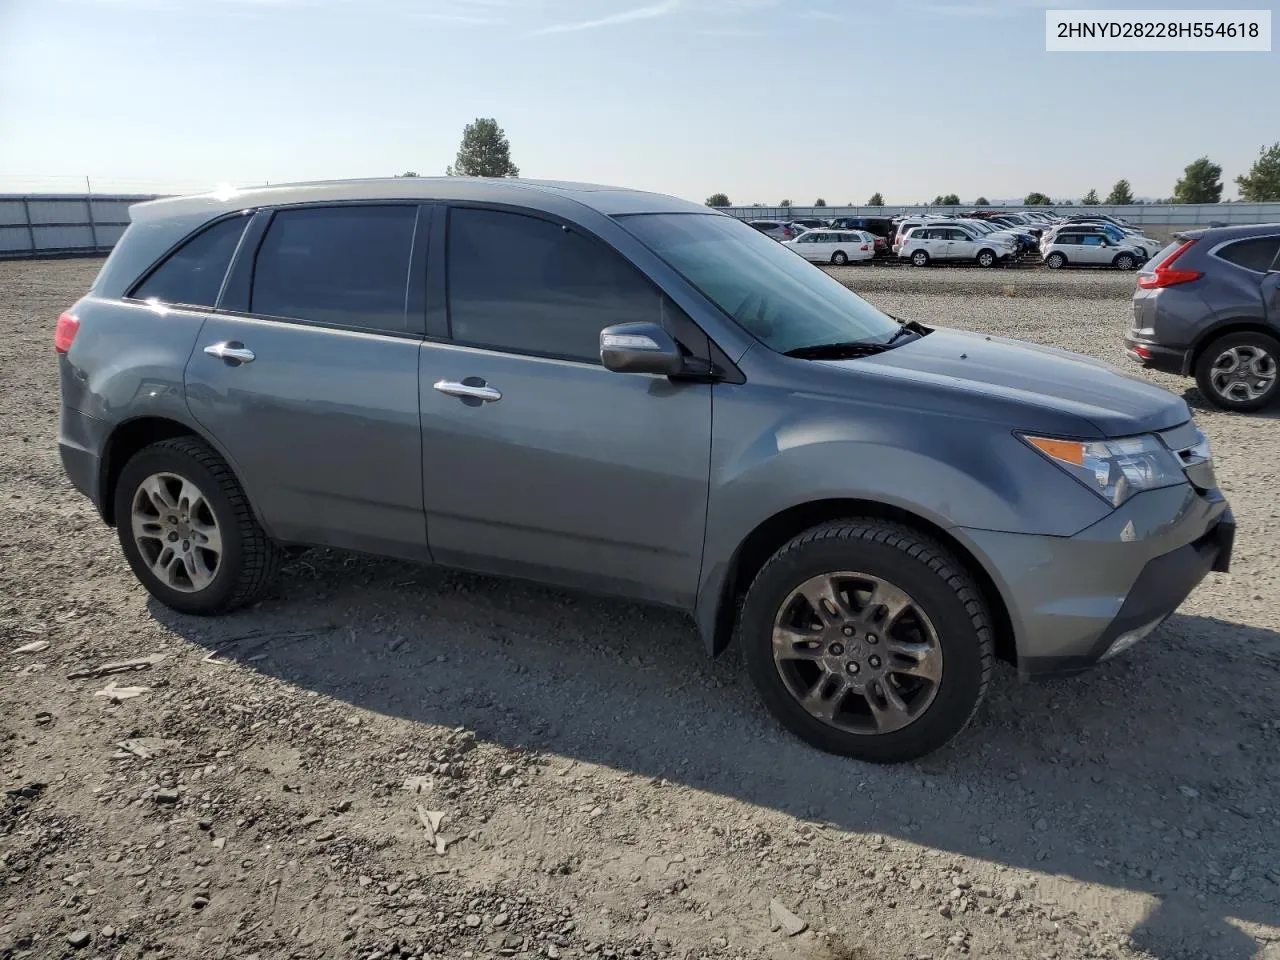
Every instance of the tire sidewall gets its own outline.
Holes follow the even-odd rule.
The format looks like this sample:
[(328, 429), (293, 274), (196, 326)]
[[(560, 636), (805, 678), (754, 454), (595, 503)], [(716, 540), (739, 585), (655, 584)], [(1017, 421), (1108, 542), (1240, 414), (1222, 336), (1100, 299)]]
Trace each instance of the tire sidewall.
[(1214, 362), (1226, 350), (1236, 346), (1247, 345), (1266, 350), (1276, 363), (1280, 363), (1280, 341), (1259, 333), (1242, 332), (1234, 334), (1228, 334), (1210, 343), (1198, 359), (1195, 372), (1196, 381), (1201, 393), (1208, 402), (1219, 409), (1236, 412), (1251, 412), (1263, 409), (1273, 403), (1280, 395), (1280, 376), (1276, 379), (1268, 393), (1258, 400), (1239, 401), (1221, 396), (1213, 386), (1211, 376)]
[[(980, 639), (968, 610), (952, 588), (934, 571), (899, 548), (865, 540), (833, 538), (812, 541), (769, 562), (752, 585), (742, 612), (740, 635), (749, 673), (762, 698), (782, 724), (821, 750), (874, 762), (895, 762), (917, 758), (943, 746), (966, 725), (983, 690), (983, 658)], [(772, 627), (778, 608), (796, 586), (815, 575), (849, 569), (881, 577), (906, 591), (920, 605), (936, 629), (943, 655), (943, 677), (935, 699), (923, 715), (901, 730), (879, 735), (848, 734), (811, 717), (789, 692), (776, 667), (772, 656)]]
[[(236, 514), (218, 479), (196, 459), (178, 450), (156, 446), (144, 449), (127, 462), (117, 481), (114, 499), (114, 512), (119, 540), (127, 561), (141, 584), (163, 604), (181, 612), (201, 614), (222, 609), (236, 590), (244, 560), (243, 546), (235, 520)], [(155, 577), (133, 538), (131, 519), (133, 498), (140, 484), (148, 477), (158, 473), (171, 473), (193, 482), (204, 495), (214, 515), (222, 537), (223, 549), (219, 567), (210, 586), (196, 593), (176, 591)]]
[(1133, 269), (1136, 265), (1136, 260), (1132, 255), (1122, 254), (1116, 257), (1115, 265), (1118, 269), (1128, 271)]
[(1047, 266), (1052, 269), (1060, 269), (1065, 266), (1066, 262), (1065, 257), (1058, 253), (1053, 253), (1045, 261)]
[(832, 255), (832, 263), (838, 266), (842, 266), (848, 263), (848, 257), (842, 251), (838, 251)]
[(911, 261), (914, 266), (921, 267), (928, 266), (930, 261), (928, 254), (922, 251), (918, 251), (912, 254)]
[(981, 251), (977, 258), (979, 266), (986, 268), (994, 267), (996, 260), (995, 254), (990, 251)]

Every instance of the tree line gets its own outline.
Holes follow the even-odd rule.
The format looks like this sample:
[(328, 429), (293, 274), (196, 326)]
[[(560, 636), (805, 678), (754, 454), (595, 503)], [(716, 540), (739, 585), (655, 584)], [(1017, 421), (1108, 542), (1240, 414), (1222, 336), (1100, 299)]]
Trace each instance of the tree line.
[[(493, 118), (478, 118), (465, 126), (455, 160), (444, 172), (449, 176), (518, 177), (519, 169), (512, 160), (510, 143), (504, 131)], [(1172, 196), (1160, 203), (1220, 203), (1223, 194), (1222, 167), (1203, 155), (1188, 164), (1175, 185)], [(1280, 141), (1268, 147), (1264, 146), (1248, 172), (1235, 177), (1241, 200), (1247, 202), (1280, 201)], [(1104, 202), (1100, 201), (1097, 189), (1090, 189), (1080, 201), (1082, 205), (1128, 205), (1136, 202), (1128, 179), (1120, 179), (1113, 185)], [(1028, 206), (1074, 205), (1074, 200), (1054, 200), (1045, 193), (1033, 191), (1022, 200)], [(941, 206), (959, 206), (963, 202), (956, 193), (937, 195), (931, 204)], [(707, 197), (706, 206), (731, 207), (730, 198), (722, 191)], [(868, 206), (883, 206), (885, 201), (879, 191), (869, 198)], [(984, 206), (990, 204), (986, 197), (977, 197), (974, 206)], [(819, 196), (811, 206), (826, 207), (828, 202)], [(417, 172), (407, 171), (399, 176), (416, 178)], [(790, 207), (792, 202), (785, 198), (779, 206)]]
[[(1169, 198), (1154, 202), (1198, 204), (1223, 202), (1222, 167), (1204, 155), (1188, 164)], [(1280, 201), (1280, 141), (1268, 147), (1264, 146), (1248, 172), (1235, 178), (1242, 202)], [(1105, 200), (1100, 200), (1097, 189), (1090, 189), (1079, 202), (1083, 205), (1130, 205), (1136, 202), (1129, 180), (1120, 178), (1112, 187)], [(1024, 206), (1070, 206), (1076, 203), (1070, 199), (1054, 200), (1044, 192), (1032, 191), (1023, 200)], [(931, 205), (944, 206), (959, 206), (963, 202), (956, 193), (935, 196)], [(721, 191), (707, 198), (706, 206), (727, 207), (732, 205), (727, 195)], [(865, 205), (873, 207), (885, 205), (882, 194), (876, 191)], [(979, 207), (989, 205), (987, 198), (979, 196), (972, 204)], [(779, 206), (791, 207), (791, 200), (783, 200)], [(826, 206), (825, 201), (819, 200), (812, 206)]]

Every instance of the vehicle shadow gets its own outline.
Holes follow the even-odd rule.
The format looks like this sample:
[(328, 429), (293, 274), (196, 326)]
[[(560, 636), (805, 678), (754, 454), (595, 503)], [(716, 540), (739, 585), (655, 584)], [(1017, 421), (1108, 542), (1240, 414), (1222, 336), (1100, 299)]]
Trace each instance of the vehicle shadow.
[(1210, 404), (1204, 397), (1198, 387), (1193, 386), (1184, 390), (1182, 397), (1191, 408), (1197, 412), (1209, 412), (1227, 416), (1238, 416), (1256, 419), (1280, 419), (1280, 406), (1273, 404), (1260, 410), (1244, 413), (1237, 413), (1224, 411)]
[(759, 705), (735, 650), (710, 661), (687, 620), (672, 612), (534, 586), (324, 550), (292, 562), (276, 599), (220, 620), (185, 617), (152, 602), (153, 616), (186, 639), (256, 671), (368, 710), (416, 722), (469, 728), (498, 745), (550, 752), (716, 793), (851, 831), (880, 834), (1076, 883), (1149, 894), (1156, 905), (1131, 934), (1137, 946), (1157, 957), (1211, 956), (1217, 960), (1254, 958), (1259, 944), (1231, 921), (1277, 924), (1280, 877), (1267, 875), (1279, 862), (1275, 704), (1280, 698), (1280, 633), (1196, 616), (1175, 616), (1138, 649), (1083, 677), (1029, 686), (1003, 670), (973, 728), (952, 747), (913, 765), (878, 767), (826, 756), (784, 733)]

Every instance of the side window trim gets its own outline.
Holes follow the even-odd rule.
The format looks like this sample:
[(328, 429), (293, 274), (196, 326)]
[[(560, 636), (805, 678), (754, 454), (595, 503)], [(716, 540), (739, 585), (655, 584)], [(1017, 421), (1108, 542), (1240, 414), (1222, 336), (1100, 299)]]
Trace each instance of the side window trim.
[[(374, 201), (329, 201), (259, 208), (242, 236), (223, 287), (215, 312), (289, 325), (342, 330), (396, 338), (421, 340), (424, 336), (424, 305), (427, 295), (426, 269), (433, 239), (432, 222), (432, 210), (440, 204), (379, 199)], [(404, 206), (417, 208), (410, 258), (410, 272), (406, 281), (405, 304), (405, 330), (397, 330), (260, 313), (250, 310), (252, 288), (258, 255), (274, 218), (278, 213), (302, 209), (349, 208), (357, 206)], [(419, 232), (425, 229), (427, 233), (426, 243), (419, 248)]]

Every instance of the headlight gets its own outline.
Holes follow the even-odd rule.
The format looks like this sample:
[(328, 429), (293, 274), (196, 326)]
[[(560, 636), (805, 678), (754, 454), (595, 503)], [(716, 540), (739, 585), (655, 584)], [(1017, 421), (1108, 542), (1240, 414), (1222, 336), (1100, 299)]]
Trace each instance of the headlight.
[(1154, 435), (1092, 441), (1077, 441), (1023, 435), (1023, 439), (1052, 462), (1070, 474), (1113, 506), (1119, 506), (1130, 497), (1142, 491), (1176, 485), (1185, 481), (1185, 474), (1177, 457)]

